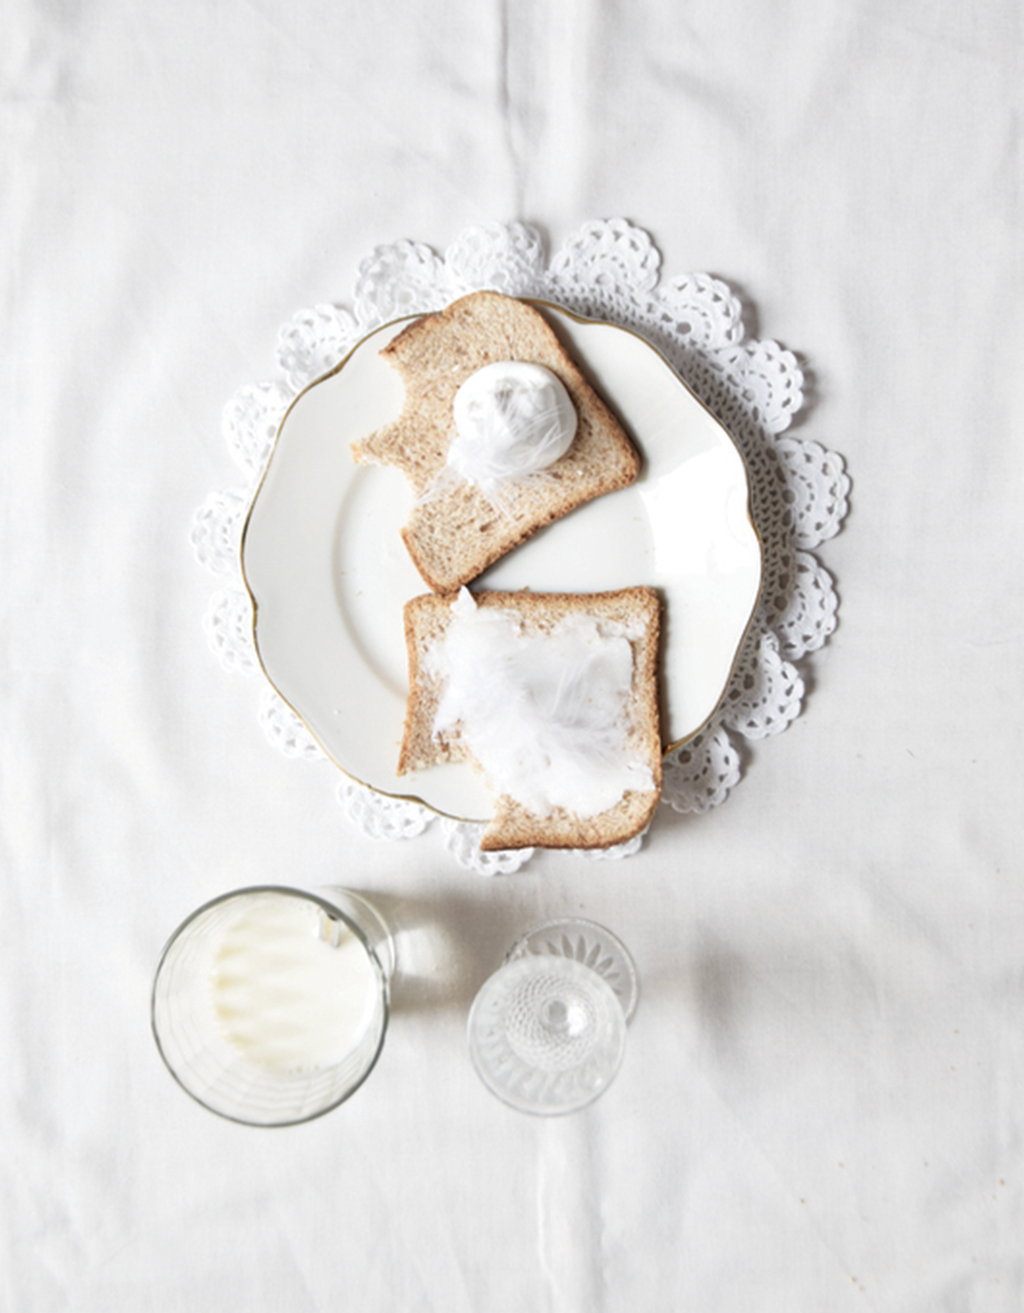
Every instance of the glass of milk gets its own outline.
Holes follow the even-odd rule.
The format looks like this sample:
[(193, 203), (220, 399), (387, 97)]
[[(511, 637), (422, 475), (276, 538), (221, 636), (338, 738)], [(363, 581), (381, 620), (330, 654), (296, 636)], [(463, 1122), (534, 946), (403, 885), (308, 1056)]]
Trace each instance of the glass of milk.
[(224, 894), (194, 911), (172, 935), (159, 960), (152, 992), (152, 1024), (157, 1046), (172, 1075), (200, 1104), (224, 1117), (250, 1125), (281, 1126), (310, 1120), (341, 1104), (365, 1081), (380, 1054), (389, 1018), (389, 982), (395, 966), (394, 941), (380, 913), (360, 895), (337, 889), (306, 890), (280, 886), (259, 886)]

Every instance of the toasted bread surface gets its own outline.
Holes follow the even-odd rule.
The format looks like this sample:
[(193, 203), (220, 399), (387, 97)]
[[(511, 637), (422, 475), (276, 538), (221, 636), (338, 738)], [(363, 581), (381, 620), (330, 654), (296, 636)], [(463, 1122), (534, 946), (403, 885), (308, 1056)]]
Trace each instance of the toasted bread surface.
[(356, 462), (396, 466), (406, 475), (418, 499), (434, 487), (445, 466), (455, 427), (452, 409), (456, 392), (478, 369), (503, 360), (543, 365), (565, 386), (577, 414), (577, 432), (569, 450), (537, 479), (508, 483), (500, 509), (472, 483), (457, 480), (414, 504), (401, 536), (424, 581), (437, 593), (454, 592), (541, 528), (597, 496), (628, 486), (639, 474), (640, 456), (621, 424), (582, 373), (538, 307), (495, 292), (481, 291), (462, 297), (442, 311), (411, 322), (380, 354), (401, 373), (406, 392), (400, 418), (352, 446)]
[[(585, 616), (628, 636), (632, 654), (632, 675), (627, 702), (624, 752), (648, 765), (652, 787), (626, 790), (614, 805), (595, 815), (582, 816), (559, 806), (540, 814), (506, 793), (495, 793), (495, 811), (481, 840), (481, 848), (490, 851), (527, 847), (604, 848), (627, 841), (647, 826), (660, 798), (662, 771), (656, 678), (661, 604), (653, 589), (638, 587), (594, 594), (544, 594), (484, 591), (473, 595), (477, 607), (502, 608), (514, 614), (524, 636), (550, 635), (567, 615)], [(464, 761), (485, 770), (464, 741), (458, 725), (437, 733), (433, 725), (444, 690), (443, 680), (432, 673), (431, 650), (444, 640), (453, 615), (454, 597), (424, 594), (405, 604), (405, 630), (409, 661), (410, 692), (398, 769), (403, 774), (446, 761)]]

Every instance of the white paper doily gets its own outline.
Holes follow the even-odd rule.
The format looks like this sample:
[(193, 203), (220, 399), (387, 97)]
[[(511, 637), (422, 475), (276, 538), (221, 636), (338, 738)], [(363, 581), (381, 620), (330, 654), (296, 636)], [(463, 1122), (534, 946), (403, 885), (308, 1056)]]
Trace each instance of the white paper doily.
[[(441, 257), (425, 245), (407, 241), (377, 247), (360, 265), (351, 310), (324, 303), (296, 314), (277, 334), (277, 378), (242, 387), (225, 407), (222, 429), (230, 451), (247, 476), (244, 486), (213, 493), (195, 515), (190, 536), (197, 558), (219, 581), (203, 622), (211, 646), (226, 671), (260, 674), (253, 642), (251, 604), (241, 579), (239, 544), (243, 521), (271, 451), (278, 425), (297, 392), (336, 366), (366, 333), (398, 317), (440, 309), (459, 296), (482, 287), (550, 301), (585, 317), (630, 327), (657, 347), (731, 434), (749, 465), (753, 514), (764, 546), (764, 579), (761, 602), (724, 699), (705, 729), (666, 759), (663, 803), (682, 813), (702, 813), (724, 802), (741, 775), (736, 739), (760, 740), (783, 731), (800, 713), (805, 686), (796, 663), (823, 646), (836, 626), (837, 599), (832, 579), (812, 552), (837, 533), (847, 510), (849, 484), (842, 458), (817, 443), (786, 434), (803, 401), (803, 373), (796, 357), (773, 341), (746, 338), (740, 301), (723, 281), (699, 272), (661, 279), (659, 254), (648, 233), (623, 220), (587, 222), (549, 260), (538, 232), (525, 225), (496, 223), (466, 229)], [(486, 854), (478, 848), (482, 827), (445, 818), (417, 804), (381, 795), (343, 776), (337, 793), (348, 817), (367, 835), (391, 840), (417, 837), (436, 824), (456, 862), (481, 874), (509, 873), (528, 861), (533, 850)], [(271, 742), (288, 756), (328, 760), (309, 732), (265, 680), (259, 718)], [(617, 848), (584, 855), (594, 858), (625, 857), (640, 850), (641, 836)]]

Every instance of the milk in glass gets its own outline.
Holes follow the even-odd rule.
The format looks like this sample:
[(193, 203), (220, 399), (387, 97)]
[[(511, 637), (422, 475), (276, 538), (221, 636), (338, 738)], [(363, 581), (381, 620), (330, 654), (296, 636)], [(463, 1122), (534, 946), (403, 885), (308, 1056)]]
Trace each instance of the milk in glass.
[(235, 921), (228, 926), (213, 957), (211, 973), (212, 1001), (221, 1035), (249, 1062), (276, 1072), (318, 1071), (339, 1063), (355, 1048), (374, 1019), (381, 988), (380, 978), (362, 940), (342, 920), (332, 917), (315, 902), (268, 892), (249, 903)]

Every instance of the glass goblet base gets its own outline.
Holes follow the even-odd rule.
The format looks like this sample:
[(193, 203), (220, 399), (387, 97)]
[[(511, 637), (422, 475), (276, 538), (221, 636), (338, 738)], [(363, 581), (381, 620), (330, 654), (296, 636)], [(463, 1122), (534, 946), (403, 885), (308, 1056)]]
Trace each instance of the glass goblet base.
[[(605, 962), (608, 954), (592, 956), (593, 942), (579, 958), (576, 939), (567, 938), (568, 952), (559, 951), (560, 935), (536, 951), (530, 944), (533, 931), (515, 944), (504, 964), (481, 988), (471, 1009), (468, 1027), (469, 1046), (474, 1066), (483, 1081), (497, 1097), (518, 1110), (539, 1115), (563, 1114), (586, 1107), (604, 1092), (619, 1070), (624, 1053), (627, 1021), (623, 1005), (612, 984), (597, 968)], [(635, 970), (631, 998), (635, 1003)], [(625, 960), (633, 967), (624, 947)]]

